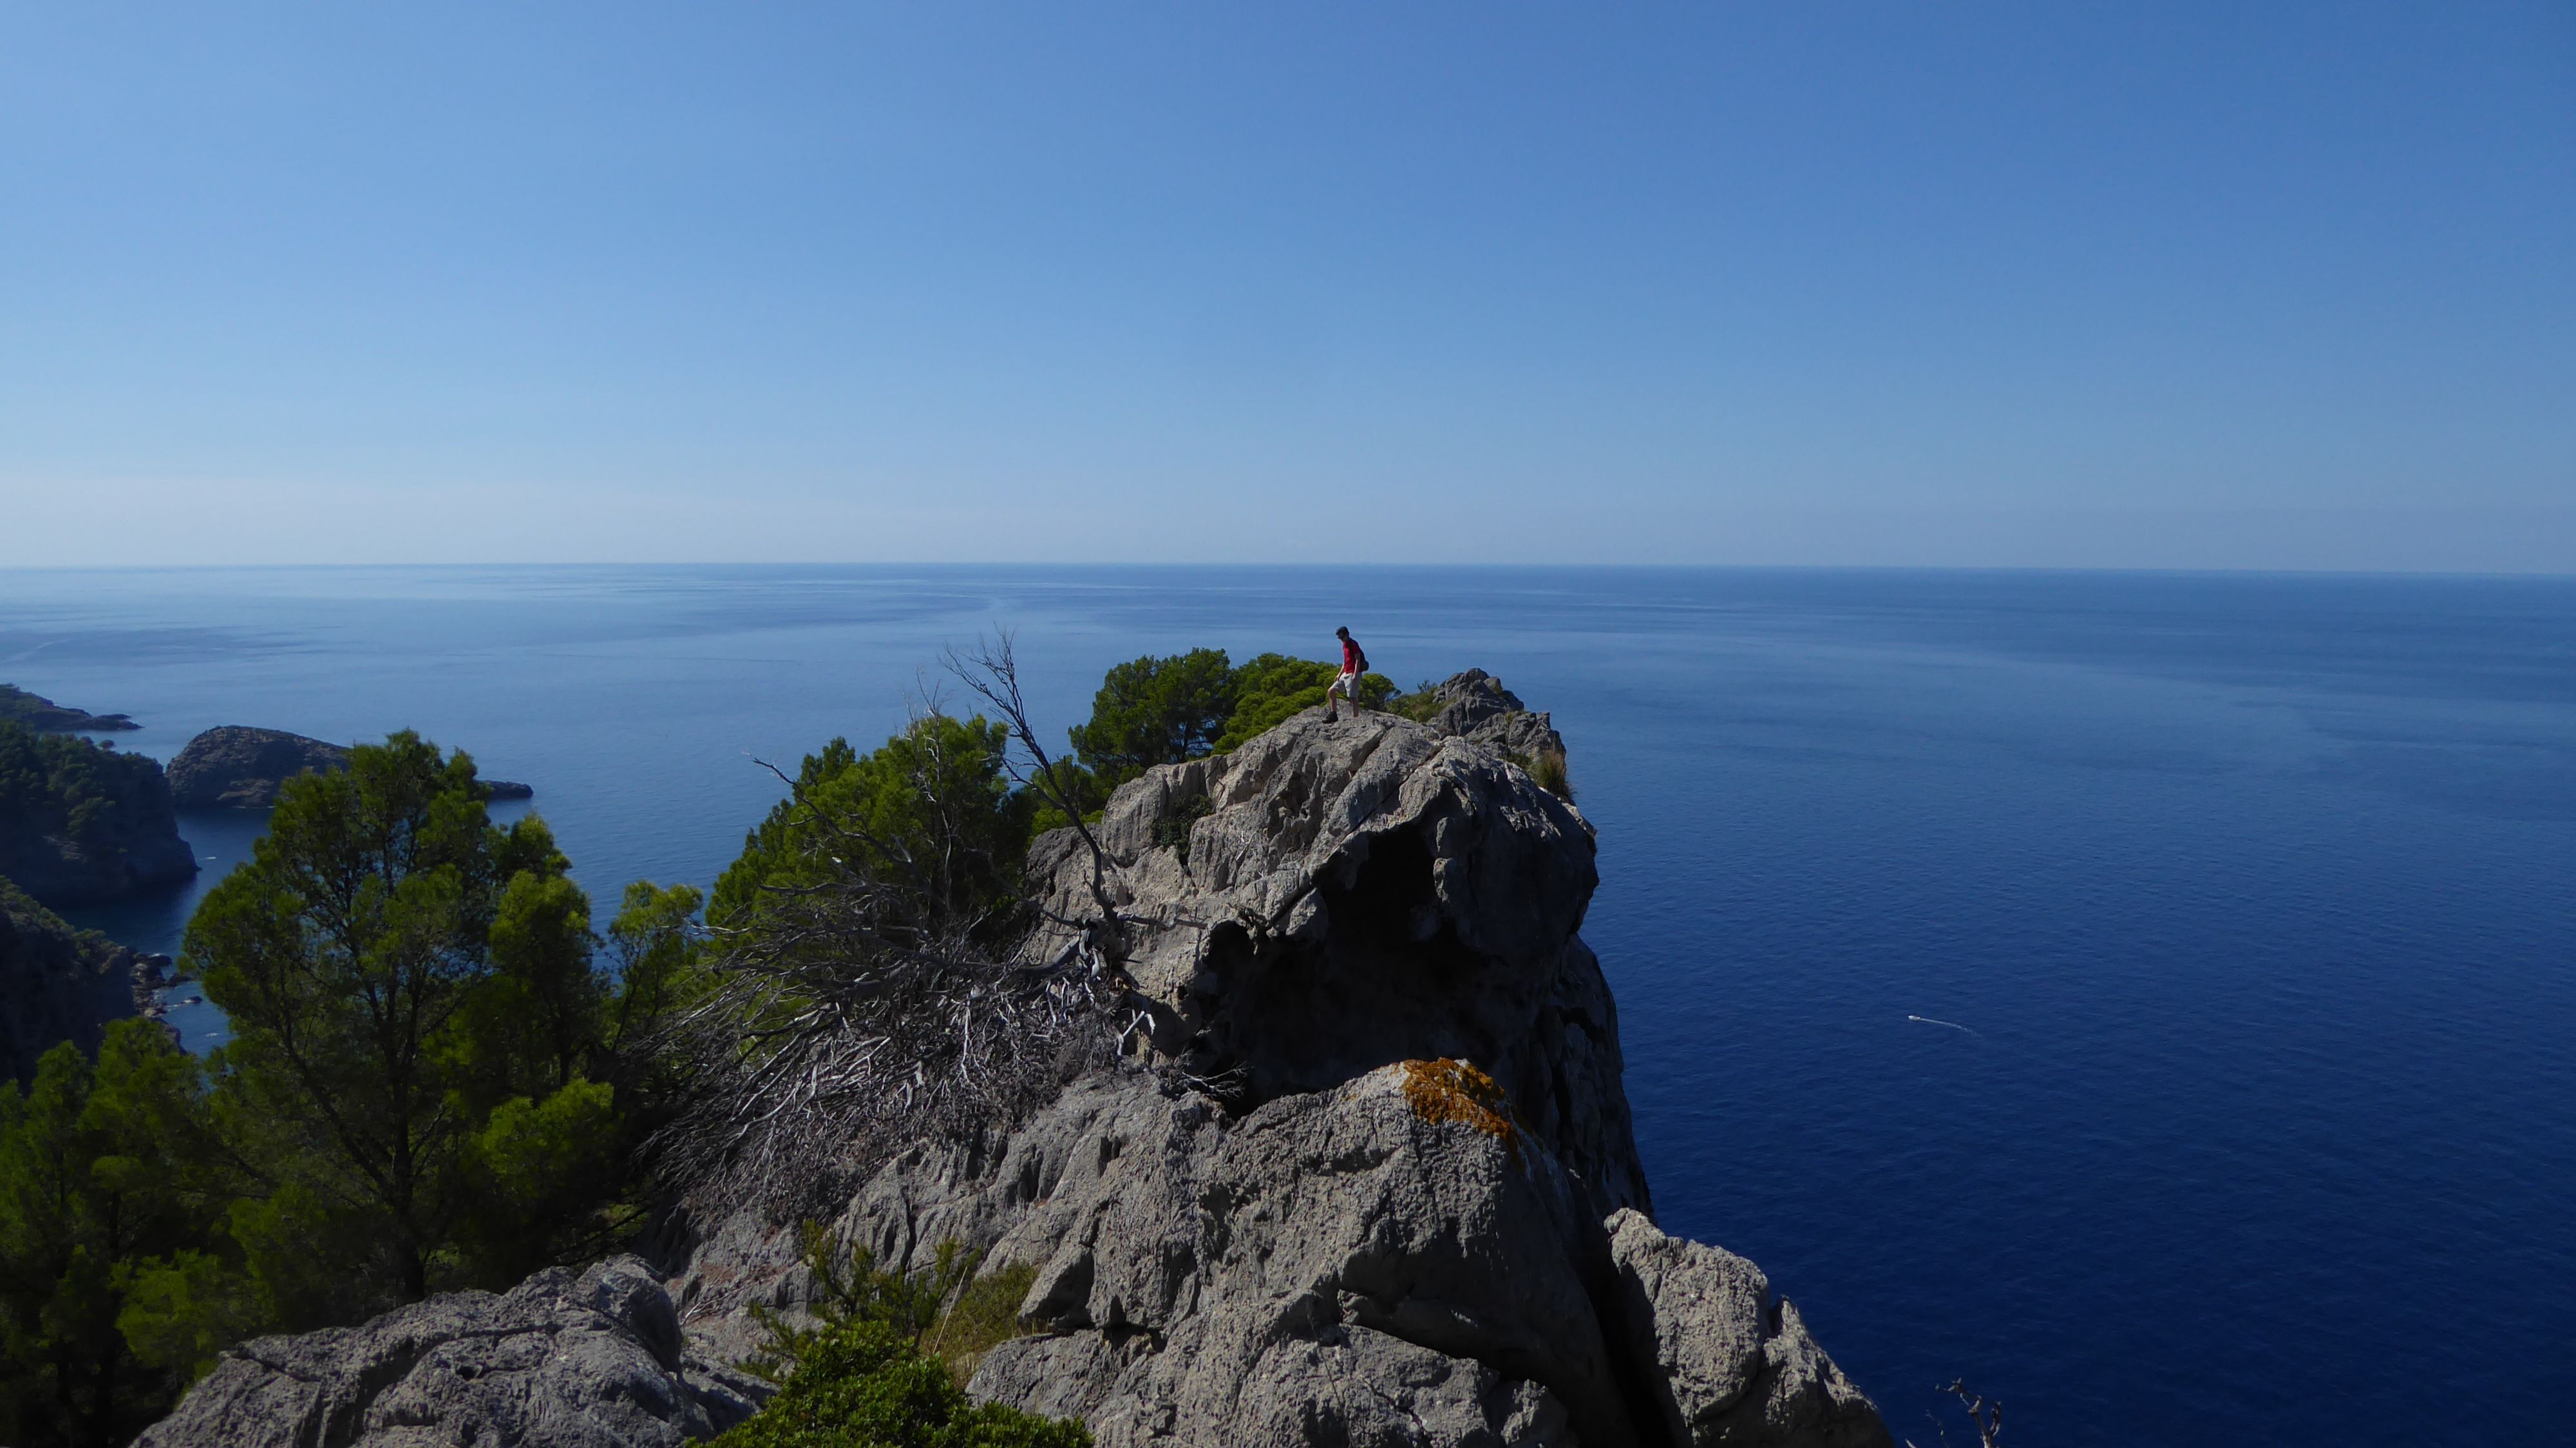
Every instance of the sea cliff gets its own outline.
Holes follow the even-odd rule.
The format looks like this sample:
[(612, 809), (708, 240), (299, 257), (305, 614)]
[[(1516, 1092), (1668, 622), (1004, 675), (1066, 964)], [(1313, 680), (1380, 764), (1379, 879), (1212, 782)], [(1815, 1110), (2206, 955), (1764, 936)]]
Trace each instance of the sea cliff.
[[(1066, 1060), (1057, 1097), (1022, 1120), (912, 1143), (861, 1176), (827, 1211), (832, 1229), (896, 1271), (924, 1268), (943, 1242), (981, 1252), (985, 1272), (1029, 1272), (1018, 1337), (985, 1354), (968, 1387), (976, 1399), (1084, 1421), (1105, 1447), (1586, 1445), (1590, 1448), (1887, 1444), (1879, 1416), (1750, 1261), (1660, 1231), (1629, 1121), (1615, 1001), (1580, 928), (1598, 879), (1592, 825), (1497, 746), (1557, 744), (1545, 721), (1471, 680), (1450, 719), (1303, 712), (1227, 754), (1154, 768), (1116, 790), (1096, 823), (1042, 836), (1028, 867), (1047, 927), (1022, 947), (1032, 969), (1083, 948), (1107, 901), (1133, 1018), (1114, 1058)], [(813, 1289), (795, 1226), (727, 1194), (678, 1202), (657, 1255), (534, 1280), (507, 1296), (456, 1293), (347, 1331), (260, 1340), (232, 1350), (144, 1444), (511, 1442), (677, 1444), (738, 1422), (765, 1390), (717, 1366), (749, 1356), (762, 1308), (797, 1309)]]

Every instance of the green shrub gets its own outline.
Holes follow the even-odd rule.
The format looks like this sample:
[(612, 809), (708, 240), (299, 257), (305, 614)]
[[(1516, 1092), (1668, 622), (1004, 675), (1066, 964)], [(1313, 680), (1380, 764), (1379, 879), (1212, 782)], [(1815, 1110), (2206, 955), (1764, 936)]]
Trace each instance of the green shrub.
[(1544, 750), (1534, 757), (1516, 753), (1509, 756), (1511, 762), (1524, 770), (1540, 787), (1570, 804), (1574, 798), (1565, 753), (1555, 750)]
[[(911, 1277), (877, 1270), (864, 1246), (835, 1253), (826, 1234), (808, 1226), (805, 1257), (814, 1276), (813, 1327), (796, 1326), (772, 1311), (757, 1312), (770, 1341), (747, 1367), (784, 1385), (760, 1412), (716, 1440), (720, 1448), (1090, 1448), (1091, 1436), (1079, 1422), (1052, 1420), (995, 1405), (972, 1405), (962, 1393), (958, 1361), (972, 1362), (1015, 1331), (1013, 1315), (1035, 1272), (1026, 1266), (1007, 1269), (967, 1285), (981, 1254), (964, 1253), (954, 1241), (941, 1243), (932, 1267)], [(953, 1295), (956, 1303), (943, 1315), (937, 1307)]]
[(1036, 1268), (1023, 1262), (988, 1273), (967, 1284), (947, 1313), (922, 1338), (920, 1347), (946, 1364), (955, 1381), (963, 1387), (990, 1348), (1019, 1335), (1017, 1310), (1036, 1278)]
[(794, 1372), (779, 1393), (759, 1413), (715, 1440), (721, 1448), (1090, 1448), (1091, 1434), (1078, 1422), (1045, 1419), (997, 1405), (970, 1405), (945, 1364), (919, 1350), (898, 1330), (883, 1322), (858, 1320), (819, 1334), (799, 1354)]
[(1439, 712), (1445, 702), (1434, 693), (1435, 683), (1425, 680), (1414, 691), (1393, 696), (1386, 701), (1384, 707), (1389, 711), (1416, 722), (1427, 723)]

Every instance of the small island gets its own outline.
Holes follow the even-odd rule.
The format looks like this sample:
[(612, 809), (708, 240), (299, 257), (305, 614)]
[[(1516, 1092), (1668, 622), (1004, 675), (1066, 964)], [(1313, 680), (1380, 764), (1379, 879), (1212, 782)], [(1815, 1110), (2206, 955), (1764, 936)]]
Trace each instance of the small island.
[[(281, 730), (227, 724), (197, 734), (169, 764), (170, 787), (177, 806), (183, 809), (238, 808), (264, 809), (273, 806), (283, 782), (300, 774), (336, 772), (347, 768), (351, 751), (345, 746)], [(488, 800), (531, 799), (532, 786), (509, 781), (483, 780)]]

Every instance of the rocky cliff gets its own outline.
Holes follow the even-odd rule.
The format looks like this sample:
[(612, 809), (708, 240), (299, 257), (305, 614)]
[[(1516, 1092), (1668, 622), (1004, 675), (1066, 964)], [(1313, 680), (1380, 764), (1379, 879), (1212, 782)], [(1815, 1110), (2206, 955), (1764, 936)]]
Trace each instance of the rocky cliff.
[[(1333, 723), (1311, 709), (1225, 756), (1160, 767), (1116, 791), (1093, 833), (1100, 859), (1070, 830), (1040, 840), (1030, 870), (1052, 916), (1080, 920), (1102, 890), (1119, 910), (1136, 1020), (1119, 1061), (1081, 1074), (1031, 1119), (963, 1141), (924, 1141), (883, 1165), (850, 1199), (835, 1226), (893, 1268), (921, 1267), (943, 1240), (985, 1250), (985, 1270), (1030, 1266), (1021, 1337), (987, 1353), (968, 1388), (975, 1398), (1088, 1421), (1104, 1448), (1553, 1445), (1593, 1448), (1887, 1444), (1880, 1420), (1752, 1263), (1657, 1229), (1624, 1095), (1615, 1002), (1579, 929), (1596, 883), (1592, 827), (1476, 732), (1547, 727), (1470, 680), (1474, 699), (1443, 727), (1375, 712)], [(738, 1212), (675, 1222), (667, 1286), (697, 1357), (722, 1362), (749, 1352), (752, 1304), (796, 1307), (807, 1290), (793, 1227)], [(250, 1442), (271, 1395), (296, 1398), (312, 1375), (275, 1346), (232, 1358), (151, 1444)], [(407, 1359), (345, 1371), (386, 1382), (416, 1371)], [(1029, 942), (1033, 962), (1065, 948), (1070, 928)], [(440, 1436), (398, 1441), (468, 1442), (453, 1415)], [(496, 1431), (496, 1442), (591, 1442)]]
[(31, 1079), (40, 1056), (66, 1039), (94, 1054), (107, 1022), (137, 1013), (148, 996), (147, 978), (135, 955), (96, 933), (77, 931), (7, 881), (0, 878), (0, 1072), (23, 1083)]
[[(234, 725), (211, 728), (192, 738), (170, 762), (169, 779), (179, 808), (269, 808), (285, 780), (300, 774), (346, 770), (351, 752), (346, 747), (281, 730)], [(519, 799), (533, 796), (528, 785), (506, 781), (484, 780), (489, 799)]]
[[(1459, 681), (1453, 716), (1426, 725), (1379, 713), (1333, 723), (1311, 710), (1226, 756), (1162, 767), (1117, 791), (1095, 829), (1147, 1017), (1125, 1065), (1089, 1075), (1016, 1131), (901, 1156), (860, 1190), (837, 1225), (889, 1263), (916, 1265), (943, 1239), (989, 1249), (988, 1263), (1038, 1268), (1021, 1314), (1037, 1332), (989, 1353), (969, 1387), (976, 1398), (1088, 1420), (1106, 1447), (1335, 1444), (1856, 1445), (1888, 1442), (1876, 1414), (1750, 1262), (1657, 1230), (1624, 1096), (1615, 1004), (1579, 928), (1596, 882), (1592, 828), (1505, 757), (1500, 745), (1554, 743), (1549, 724), (1482, 678)], [(774, 1228), (738, 1217), (708, 1227), (675, 1283), (695, 1335), (740, 1352), (745, 1304), (797, 1299), (791, 1243)], [(1056, 916), (1079, 918), (1093, 889), (1090, 851), (1068, 830), (1041, 840), (1031, 865)]]

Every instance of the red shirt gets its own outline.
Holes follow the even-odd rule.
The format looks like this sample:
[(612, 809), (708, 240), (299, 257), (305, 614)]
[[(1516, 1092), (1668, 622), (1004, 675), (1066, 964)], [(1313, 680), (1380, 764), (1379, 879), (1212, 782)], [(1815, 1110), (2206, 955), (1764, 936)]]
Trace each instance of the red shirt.
[(1342, 672), (1353, 673), (1358, 670), (1359, 650), (1354, 640), (1343, 639), (1343, 657)]

